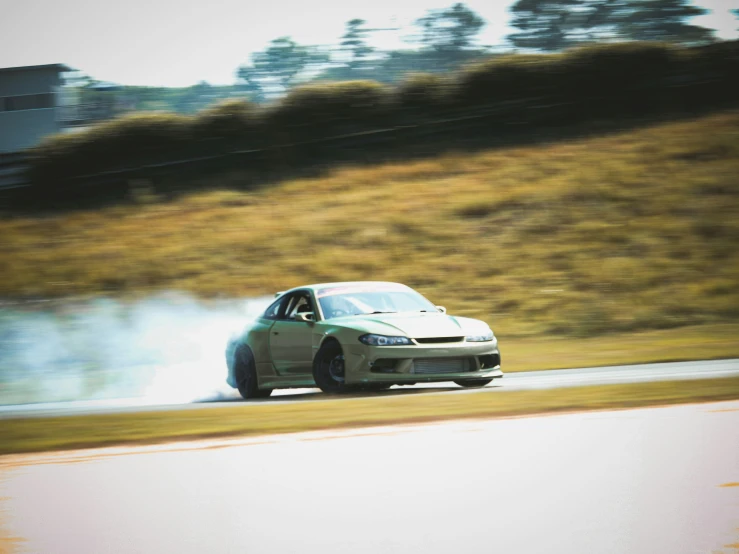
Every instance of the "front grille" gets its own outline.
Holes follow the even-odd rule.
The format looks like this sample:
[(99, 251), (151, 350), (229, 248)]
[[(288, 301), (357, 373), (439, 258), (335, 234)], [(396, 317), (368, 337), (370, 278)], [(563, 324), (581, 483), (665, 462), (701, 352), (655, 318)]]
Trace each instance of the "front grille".
[(416, 359), (413, 363), (412, 373), (417, 374), (439, 374), (464, 372), (470, 370), (470, 361), (466, 358), (431, 358), (427, 359)]
[(448, 343), (458, 342), (462, 342), (465, 338), (463, 335), (458, 337), (440, 337), (422, 338), (418, 338), (414, 339), (417, 343), (422, 344)]

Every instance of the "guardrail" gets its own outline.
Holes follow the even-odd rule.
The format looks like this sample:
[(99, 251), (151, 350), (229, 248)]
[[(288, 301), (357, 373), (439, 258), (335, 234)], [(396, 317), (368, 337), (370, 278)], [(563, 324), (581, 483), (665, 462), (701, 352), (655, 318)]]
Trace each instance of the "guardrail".
[(10, 153), (0, 153), (0, 190), (7, 190), (27, 186), (29, 183), (27, 177), (28, 162), (26, 153), (21, 152), (14, 152)]

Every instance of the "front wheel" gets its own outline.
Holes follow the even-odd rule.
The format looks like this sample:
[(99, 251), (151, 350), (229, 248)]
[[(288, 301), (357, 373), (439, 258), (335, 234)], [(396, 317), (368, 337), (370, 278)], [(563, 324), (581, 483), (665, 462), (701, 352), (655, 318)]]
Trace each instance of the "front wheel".
[(461, 387), (470, 388), (482, 387), (490, 383), (494, 379), (468, 379), (464, 380), (457, 380), (453, 382)]
[(343, 351), (338, 343), (333, 340), (325, 343), (319, 350), (314, 361), (313, 373), (316, 384), (324, 393), (338, 393), (346, 391), (345, 378), (345, 367)]
[(273, 389), (259, 389), (257, 379), (254, 357), (249, 347), (242, 345), (236, 349), (234, 356), (234, 371), (237, 382), (237, 387), (243, 399), (267, 398), (271, 395)]

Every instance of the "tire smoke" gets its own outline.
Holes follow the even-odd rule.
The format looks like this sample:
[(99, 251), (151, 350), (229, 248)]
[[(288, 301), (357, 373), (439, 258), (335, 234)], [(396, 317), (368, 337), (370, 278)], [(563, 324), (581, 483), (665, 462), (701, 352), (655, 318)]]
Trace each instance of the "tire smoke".
[(0, 305), (0, 404), (11, 404), (138, 397), (154, 403), (177, 403), (230, 395), (232, 390), (226, 385), (225, 347), (229, 337), (244, 330), (267, 306), (271, 298), (205, 301), (180, 293), (165, 293), (142, 299), (127, 301), (102, 298), (56, 304), (51, 301), (32, 305)]

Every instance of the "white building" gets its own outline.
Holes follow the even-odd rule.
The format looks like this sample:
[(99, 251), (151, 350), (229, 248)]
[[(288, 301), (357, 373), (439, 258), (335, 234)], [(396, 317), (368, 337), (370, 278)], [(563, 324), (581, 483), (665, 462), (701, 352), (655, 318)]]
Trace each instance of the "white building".
[(63, 83), (63, 74), (72, 70), (66, 66), (61, 64), (8, 68), (0, 68), (0, 153), (16, 152), (37, 144), (43, 136), (61, 131), (62, 118), (60, 112), (60, 101), (59, 92)]

